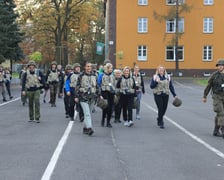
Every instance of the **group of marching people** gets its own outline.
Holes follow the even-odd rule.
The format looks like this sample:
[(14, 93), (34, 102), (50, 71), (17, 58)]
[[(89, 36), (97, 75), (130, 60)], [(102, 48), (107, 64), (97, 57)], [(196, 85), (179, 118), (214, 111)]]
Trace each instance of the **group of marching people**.
[(73, 66), (69, 64), (65, 66), (65, 74), (63, 82), (64, 86), (64, 100), (66, 117), (74, 120), (75, 109), (79, 113), (79, 117), (80, 121), (84, 121), (84, 125), (83, 132), (85, 134), (91, 135), (94, 133), (93, 128), (91, 114), (97, 101), (106, 100), (107, 104), (102, 110), (101, 126), (111, 128), (112, 126), (111, 121), (113, 112), (114, 114), (114, 123), (121, 123), (120, 117), (122, 112), (123, 115), (124, 125), (130, 127), (134, 125), (133, 120), (133, 109), (134, 99), (136, 99), (137, 106), (136, 107), (136, 119), (140, 120), (140, 107), (141, 93), (145, 93), (144, 82), (142, 77), (139, 71), (139, 67), (136, 65), (133, 73), (130, 67), (126, 67), (122, 70), (118, 69), (113, 69), (113, 66), (109, 60), (105, 60), (103, 65), (99, 69), (99, 71), (95, 71), (92, 66), (90, 62), (85, 63), (83, 71), (81, 73), (81, 67), (79, 63), (75, 63)]
[[(39, 123), (40, 121), (40, 103), (39, 101), (41, 89), (45, 90), (44, 96), (46, 96), (46, 92), (50, 89), (50, 103), (52, 107), (56, 107), (56, 95), (59, 94), (61, 98), (64, 93), (64, 98), (65, 116), (73, 121), (75, 117), (75, 113), (78, 112), (80, 121), (84, 123), (83, 133), (90, 136), (94, 133), (91, 114), (94, 110), (94, 106), (97, 105), (101, 101), (107, 102), (105, 106), (98, 106), (102, 108), (102, 113), (101, 126), (104, 127), (112, 128), (111, 119), (114, 114), (114, 123), (121, 123), (121, 113), (123, 116), (124, 126), (129, 127), (134, 126), (133, 117), (133, 109), (136, 109), (135, 119), (140, 121), (140, 105), (141, 97), (145, 92), (144, 81), (142, 75), (139, 70), (139, 66), (135, 65), (133, 70), (128, 66), (126, 66), (122, 69), (113, 69), (113, 66), (110, 60), (105, 60), (103, 65), (99, 67), (98, 72), (91, 62), (85, 62), (82, 72), (81, 70), (81, 66), (78, 62), (72, 65), (67, 64), (63, 73), (57, 66), (56, 62), (53, 61), (49, 70), (45, 76), (36, 67), (36, 65), (33, 61), (29, 62), (26, 70), (22, 79), (22, 95), (28, 95), (29, 103), (29, 122), (33, 122), (34, 120)], [(164, 128), (163, 115), (164, 117), (167, 107), (170, 90), (174, 98), (176, 96), (173, 85), (163, 66), (160, 66), (157, 70), (151, 81), (150, 87), (153, 89), (154, 97), (158, 110), (157, 124), (160, 128)]]

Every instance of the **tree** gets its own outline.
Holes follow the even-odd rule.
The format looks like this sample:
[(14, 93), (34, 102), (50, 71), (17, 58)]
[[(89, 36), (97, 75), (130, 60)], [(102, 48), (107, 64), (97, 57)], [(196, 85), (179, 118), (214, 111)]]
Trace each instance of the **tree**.
[[(0, 63), (4, 62), (7, 58), (8, 59), (12, 62), (12, 60), (18, 61), (19, 60), (23, 58), (23, 52), (19, 45), (20, 42), (22, 42), (24, 33), (20, 32), (16, 19), (19, 15), (14, 12), (16, 5), (15, 5), (13, 0), (0, 0), (0, 49)], [(12, 63), (11, 64), (12, 67)]]
[[(184, 13), (190, 12), (192, 8), (192, 6), (190, 6), (185, 3), (181, 3), (181, 1), (179, 0), (174, 0), (175, 6), (171, 6), (169, 9), (167, 14), (165, 15), (161, 15), (154, 11), (154, 18), (160, 22), (162, 22), (168, 20), (175, 20), (175, 33), (171, 39), (172, 40), (168, 42), (169, 44), (170, 45), (175, 47), (175, 71), (177, 76), (179, 76), (179, 59), (178, 54), (179, 44), (179, 40), (183, 34), (180, 30), (179, 32), (179, 22), (180, 16)], [(166, 34), (165, 35), (166, 37)]]

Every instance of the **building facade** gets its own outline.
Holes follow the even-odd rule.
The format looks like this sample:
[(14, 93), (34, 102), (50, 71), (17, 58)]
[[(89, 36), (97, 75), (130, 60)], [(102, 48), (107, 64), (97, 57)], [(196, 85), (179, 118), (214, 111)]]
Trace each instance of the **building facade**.
[[(203, 76), (214, 71), (217, 60), (224, 57), (224, 41), (222, 40), (224, 36), (224, 16), (221, 14), (224, 6), (224, 1), (216, 0), (178, 0), (178, 10), (176, 0), (107, 0), (106, 3), (106, 37), (106, 57), (112, 61), (116, 68), (121, 68), (127, 65), (133, 67), (134, 64), (138, 64), (142, 70), (146, 71), (148, 76), (154, 73), (158, 65), (164, 65), (171, 74), (176, 73), (177, 67), (176, 54), (178, 54), (178, 74), (181, 76)], [(177, 34), (178, 31), (178, 47), (176, 52), (175, 43), (172, 43)], [(187, 11), (182, 11), (184, 4), (191, 8)], [(172, 17), (171, 13), (175, 13), (175, 18)], [(176, 25), (178, 21), (178, 27)]]

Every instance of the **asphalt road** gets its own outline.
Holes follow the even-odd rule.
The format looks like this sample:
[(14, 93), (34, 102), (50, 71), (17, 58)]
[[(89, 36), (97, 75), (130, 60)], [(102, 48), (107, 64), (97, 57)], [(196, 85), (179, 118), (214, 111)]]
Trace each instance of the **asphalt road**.
[(214, 123), (214, 114), (212, 110), (212, 102), (210, 96), (207, 103), (202, 103), (202, 96), (204, 87), (194, 84), (190, 81), (184, 81), (180, 79), (174, 83), (177, 94), (182, 99), (183, 103), (181, 107), (177, 108), (172, 105), (172, 98), (171, 96), (165, 119), (165, 129), (158, 128), (156, 124), (157, 110), (153, 99), (152, 90), (149, 89), (149, 82), (145, 81), (146, 87), (146, 94), (143, 95), (141, 106), (141, 120), (134, 120), (134, 126), (130, 128), (126, 127), (122, 124), (112, 124), (113, 128), (100, 127), (101, 115), (101, 110), (97, 108), (95, 113), (92, 114), (95, 133), (90, 137), (82, 134), (82, 125), (77, 119), (73, 122), (65, 118), (64, 112), (63, 99), (57, 99), (57, 107), (53, 108), (47, 103), (43, 104), (41, 96), (41, 123), (28, 123), (28, 107), (21, 104), (20, 97), (20, 90), (17, 86), (13, 86), (13, 93), (14, 99), (5, 103), (0, 102), (0, 180), (80, 180), (221, 180), (224, 176), (224, 139), (220, 137), (213, 137), (212, 134)]

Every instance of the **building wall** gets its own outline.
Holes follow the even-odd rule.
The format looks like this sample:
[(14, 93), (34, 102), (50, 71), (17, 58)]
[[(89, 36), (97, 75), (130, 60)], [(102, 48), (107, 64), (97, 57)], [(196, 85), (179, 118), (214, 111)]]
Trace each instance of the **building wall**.
[[(137, 1), (123, 0), (116, 0), (116, 18), (115, 22), (110, 22), (111, 26), (110, 31), (117, 35), (112, 37), (117, 38), (113, 41), (117, 42), (113, 46), (116, 50), (112, 54), (123, 51), (123, 58), (114, 57), (110, 55), (110, 59), (114, 60), (117, 67), (123, 67), (127, 65), (132, 67), (134, 63), (137, 63), (141, 69), (148, 71), (154, 70), (159, 64), (162, 64), (171, 71), (175, 70), (175, 62), (166, 61), (166, 54), (165, 50), (168, 43), (174, 34), (166, 33), (166, 21), (160, 22), (154, 18), (153, 13), (155, 11), (159, 14), (166, 15), (169, 7), (171, 6), (166, 5), (166, 1), (150, 0), (148, 6), (138, 6)], [(206, 6), (203, 4), (203, 0), (199, 1), (191, 0), (184, 0), (188, 5), (192, 5), (191, 12), (179, 15), (184, 18), (184, 33), (179, 41), (179, 45), (184, 45), (184, 60), (178, 63), (180, 70), (187, 74), (194, 74), (198, 71), (202, 71), (198, 74), (214, 70), (217, 59), (224, 57), (224, 53), (223, 49), (224, 45), (222, 38), (224, 34), (224, 16), (221, 15), (224, 5), (224, 1), (214, 1), (214, 5), (210, 6)], [(213, 33), (209, 34), (203, 34), (203, 17), (214, 17)], [(138, 45), (147, 45), (148, 48), (147, 61), (137, 61), (137, 49)], [(213, 46), (213, 57), (211, 62), (206, 62), (202, 60), (203, 52), (203, 46), (208, 45)], [(148, 32), (144, 34), (138, 32), (138, 17), (148, 17)], [(112, 26), (113, 23), (117, 26)]]

